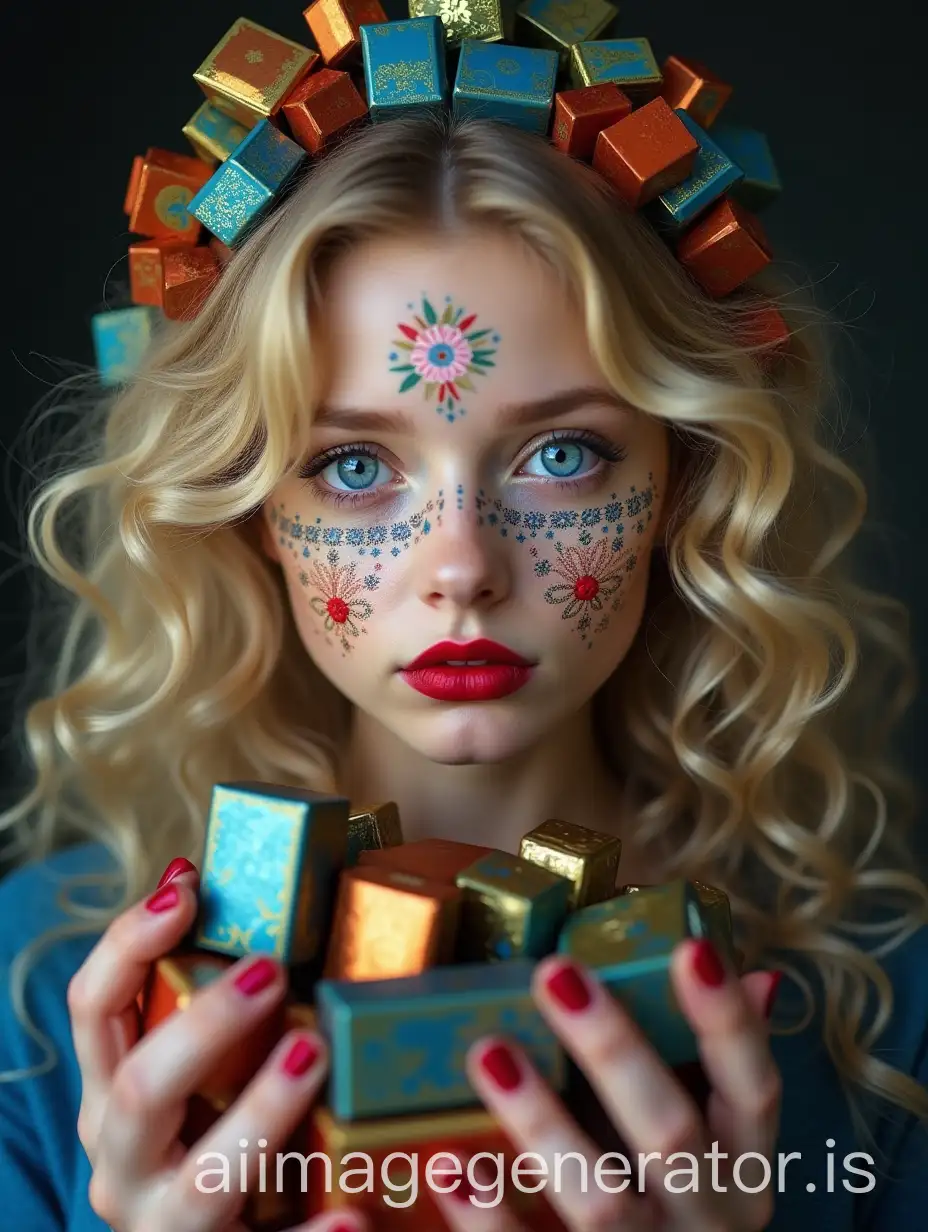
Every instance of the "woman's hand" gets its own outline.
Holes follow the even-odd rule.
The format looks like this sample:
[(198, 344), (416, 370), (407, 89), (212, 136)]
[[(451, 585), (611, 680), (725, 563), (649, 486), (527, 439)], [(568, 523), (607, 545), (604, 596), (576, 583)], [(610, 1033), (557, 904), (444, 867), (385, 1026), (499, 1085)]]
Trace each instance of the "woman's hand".
[[(152, 963), (176, 947), (196, 918), (198, 873), (188, 861), (173, 861), (154, 895), (114, 920), (69, 984), (68, 999), (75, 1048), (84, 1084), (77, 1132), (93, 1167), (89, 1200), (96, 1213), (117, 1232), (228, 1232), (244, 1228), (238, 1218), (248, 1194), (241, 1193), (239, 1159), (248, 1155), (248, 1188), (255, 1187), (260, 1153), (268, 1160), (285, 1145), (320, 1088), (326, 1068), (325, 1043), (310, 1031), (289, 1031), (242, 1094), (191, 1150), (179, 1140), (188, 1101), (234, 1042), (243, 1038), (280, 1003), (286, 990), (283, 970), (266, 958), (246, 958), (192, 998), (190, 1004), (139, 1040), (136, 1001)], [(198, 1156), (215, 1151), (231, 1162), (229, 1191), (205, 1192), (197, 1187)], [(301, 1226), (303, 1232), (361, 1232), (362, 1220), (342, 1211)], [(216, 1166), (214, 1155), (205, 1166)]]
[[(502, 1039), (483, 1040), (471, 1050), (468, 1065), (473, 1086), (511, 1138), (517, 1151), (538, 1153), (547, 1163), (547, 1181), (542, 1192), (571, 1232), (655, 1229), (689, 1232), (760, 1232), (771, 1219), (774, 1180), (749, 1194), (764, 1181), (763, 1163), (774, 1149), (779, 1120), (780, 1078), (768, 1045), (767, 1010), (778, 979), (775, 973), (755, 972), (740, 980), (726, 972), (709, 942), (691, 940), (677, 947), (671, 971), (679, 1003), (698, 1039), (702, 1062), (712, 1089), (705, 1115), (611, 995), (586, 970), (556, 955), (539, 963), (534, 994), (543, 1014), (590, 1083), (627, 1148), (630, 1172), (625, 1190), (610, 1194), (626, 1179), (616, 1158), (603, 1162), (602, 1185), (596, 1183), (595, 1163), (602, 1154), (519, 1050)], [(462, 1232), (516, 1232), (521, 1226), (503, 1204), (480, 1209), (466, 1195), (440, 1199), (451, 1227)], [(588, 1183), (584, 1193), (578, 1160), (566, 1158), (560, 1170), (560, 1188), (554, 1187), (554, 1158), (574, 1152), (585, 1158)], [(740, 1175), (742, 1189), (732, 1179), (733, 1161), (748, 1154)], [(653, 1153), (644, 1170), (645, 1192), (639, 1192), (639, 1159)], [(478, 1183), (474, 1200), (487, 1202), (490, 1196)], [(719, 1158), (705, 1159), (717, 1140)], [(524, 1176), (527, 1187), (538, 1183), (534, 1177)]]

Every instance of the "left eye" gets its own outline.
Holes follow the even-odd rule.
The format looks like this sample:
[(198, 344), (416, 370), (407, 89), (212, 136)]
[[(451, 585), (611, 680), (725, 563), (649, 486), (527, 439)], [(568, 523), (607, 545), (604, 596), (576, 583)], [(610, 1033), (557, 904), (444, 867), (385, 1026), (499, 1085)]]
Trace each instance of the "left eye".
[(377, 457), (361, 453), (346, 454), (328, 465), (319, 473), (325, 482), (337, 491), (367, 491), (379, 486), (378, 479), (385, 483), (390, 478), (390, 469)]
[[(529, 473), (543, 477), (570, 478), (584, 470), (584, 459), (596, 461), (597, 457), (593, 450), (576, 442), (568, 441), (555, 441), (543, 446), (524, 464)], [(538, 469), (529, 469), (537, 462)]]

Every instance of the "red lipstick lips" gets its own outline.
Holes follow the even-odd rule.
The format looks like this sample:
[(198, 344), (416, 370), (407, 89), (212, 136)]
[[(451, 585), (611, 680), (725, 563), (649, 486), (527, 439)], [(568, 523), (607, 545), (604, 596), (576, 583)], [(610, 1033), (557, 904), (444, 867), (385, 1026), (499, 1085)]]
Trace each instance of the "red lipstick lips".
[(533, 664), (507, 647), (488, 639), (481, 638), (467, 643), (443, 641), (430, 647), (399, 672), (405, 681), (419, 692), (435, 700), (450, 701), (478, 701), (498, 699), (515, 692), (529, 681)]

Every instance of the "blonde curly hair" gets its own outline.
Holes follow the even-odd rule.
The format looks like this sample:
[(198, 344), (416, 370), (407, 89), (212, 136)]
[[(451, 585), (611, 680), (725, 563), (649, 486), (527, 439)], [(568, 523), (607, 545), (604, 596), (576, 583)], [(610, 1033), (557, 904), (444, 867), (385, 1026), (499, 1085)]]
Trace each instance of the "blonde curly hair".
[[(313, 167), (236, 253), (195, 321), (165, 327), (139, 375), (77, 431), (83, 455), (42, 487), (30, 513), (29, 544), (44, 573), (71, 598), (51, 681), (27, 713), (26, 731), (35, 785), (2, 820), (30, 856), (47, 854), (68, 832), (105, 843), (124, 872), (124, 903), (139, 896), (171, 855), (199, 856), (211, 786), (221, 779), (255, 779), (332, 790), (339, 786), (339, 732), (348, 705), (314, 668), (294, 630), (281, 578), (258, 548), (255, 513), (308, 447), (326, 369), (320, 322), (326, 268), (344, 247), (374, 237), (488, 225), (516, 232), (552, 264), (583, 313), (592, 352), (613, 388), (671, 430), (676, 507), (654, 567), (642, 634), (594, 701), (602, 743), (638, 803), (642, 835), (662, 851), (668, 876), (700, 877), (728, 890), (748, 963), (782, 952), (817, 968), (824, 992), (824, 1039), (849, 1090), (862, 1088), (928, 1117), (928, 1094), (872, 1052), (892, 1009), (892, 989), (878, 959), (926, 921), (927, 888), (905, 866), (903, 830), (913, 807), (911, 787), (889, 758), (888, 737), (912, 690), (905, 610), (851, 580), (842, 562), (865, 513), (863, 482), (825, 439), (833, 386), (820, 314), (786, 286), (761, 279), (745, 294), (714, 303), (695, 287), (651, 228), (619, 204), (596, 174), (513, 127), (419, 115), (365, 128)], [(776, 300), (792, 329), (788, 351), (773, 363), (748, 338), (757, 292)], [(873, 993), (879, 1010), (871, 1022), (864, 1011)]]

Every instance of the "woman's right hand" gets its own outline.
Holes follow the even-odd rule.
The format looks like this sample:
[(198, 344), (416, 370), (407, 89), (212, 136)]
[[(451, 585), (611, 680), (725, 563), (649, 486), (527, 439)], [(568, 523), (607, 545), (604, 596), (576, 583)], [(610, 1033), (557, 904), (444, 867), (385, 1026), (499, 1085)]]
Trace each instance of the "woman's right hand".
[[(288, 1032), (244, 1091), (192, 1149), (179, 1140), (188, 1101), (226, 1053), (282, 1001), (286, 986), (284, 970), (266, 958), (244, 958), (208, 987), (194, 994), (188, 1006), (139, 1039), (136, 1000), (154, 961), (172, 951), (193, 924), (197, 908), (198, 873), (192, 863), (178, 860), (171, 863), (154, 895), (115, 918), (71, 981), (68, 990), (73, 1039), (84, 1085), (77, 1132), (93, 1168), (89, 1195), (92, 1209), (116, 1232), (241, 1232), (240, 1215), (247, 1195), (241, 1192), (239, 1160), (248, 1156), (248, 1189), (255, 1187), (261, 1153), (269, 1163), (286, 1144), (320, 1089), (328, 1060), (323, 1039), (306, 1030)], [(228, 1191), (204, 1192), (195, 1181), (204, 1168), (197, 1158), (211, 1151), (230, 1161)], [(340, 1211), (300, 1226), (300, 1232), (361, 1232), (365, 1222), (358, 1215)], [(269, 1166), (267, 1181), (273, 1183), (275, 1169)], [(213, 1154), (205, 1166), (211, 1170), (217, 1161)]]

